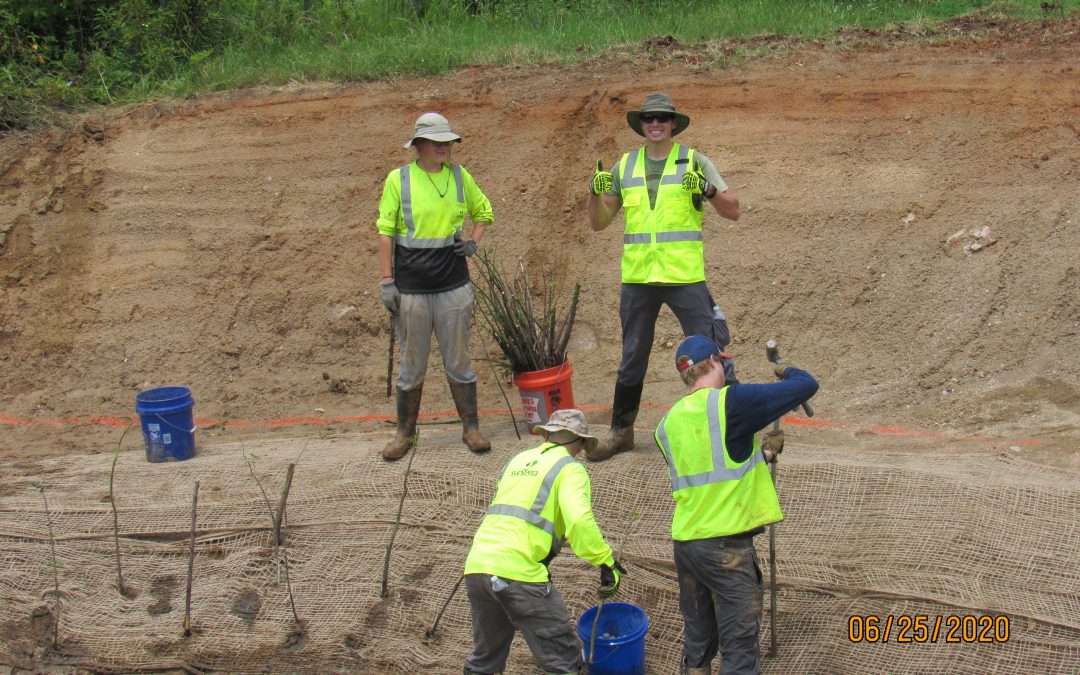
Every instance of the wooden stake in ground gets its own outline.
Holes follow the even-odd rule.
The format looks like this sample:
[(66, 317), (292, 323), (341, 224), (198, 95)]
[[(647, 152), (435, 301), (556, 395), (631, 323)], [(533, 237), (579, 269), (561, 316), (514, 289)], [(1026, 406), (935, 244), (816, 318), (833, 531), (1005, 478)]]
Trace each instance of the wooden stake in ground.
[(195, 551), (196, 527), (197, 504), (199, 488), (199, 481), (196, 481), (194, 485), (192, 501), (190, 541), (186, 596), (185, 601), (185, 613), (183, 625), (183, 632), (185, 637), (191, 636), (191, 600), (193, 580), (193, 570)]
[[(589, 655), (588, 664), (592, 665), (595, 659), (595, 647), (596, 633), (603, 605), (607, 598), (601, 597), (598, 603), (591, 630), (590, 637)], [(616, 563), (622, 555), (623, 549), (632, 529), (634, 523), (640, 518), (640, 514), (632, 511), (629, 515), (629, 520), (617, 553), (615, 554)]]
[(391, 552), (399, 526), (404, 502), (407, 496), (408, 484), (408, 480), (413, 460), (418, 450), (418, 432), (413, 436), (412, 443), (412, 451), (405, 471), (403, 483), (403, 489), (390, 539), (388, 544), (384, 561), (384, 566), (381, 593), (381, 598), (388, 598), (388, 572)]
[(110, 471), (109, 482), (109, 491), (108, 495), (113, 517), (114, 543), (117, 572), (117, 589), (122, 597), (129, 597), (123, 580), (119, 542), (118, 527), (118, 515), (115, 501), (114, 484), (115, 469), (122, 443), (127, 431), (133, 426), (129, 423), (124, 429), (116, 445)]
[(47, 524), (51, 555), (51, 560), (50, 564), (53, 574), (53, 586), (55, 609), (55, 620), (54, 625), (53, 648), (57, 650), (58, 644), (58, 637), (61, 614), (60, 593), (58, 578), (58, 562), (56, 552), (55, 539), (51, 520), (51, 516), (47, 500), (44, 484), (43, 482), (33, 481), (30, 485), (39, 492), (43, 500)]

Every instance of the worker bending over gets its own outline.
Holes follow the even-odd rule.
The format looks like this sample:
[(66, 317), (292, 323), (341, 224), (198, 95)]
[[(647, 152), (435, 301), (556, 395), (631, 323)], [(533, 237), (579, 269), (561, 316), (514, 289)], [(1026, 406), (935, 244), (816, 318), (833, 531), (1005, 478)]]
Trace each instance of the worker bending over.
[(516, 629), (521, 631), (540, 668), (547, 673), (578, 673), (582, 666), (581, 645), (562, 596), (552, 584), (547, 566), (567, 540), (577, 556), (600, 568), (600, 596), (611, 597), (619, 587), (622, 570), (595, 521), (592, 510), (590, 479), (584, 467), (573, 457), (597, 444), (596, 436), (589, 435), (583, 412), (571, 408), (554, 411), (547, 424), (534, 427), (534, 433), (542, 432), (546, 442), (513, 457), (502, 472), (495, 495), (476, 534), (465, 564), (465, 583), (470, 602), (474, 640), (473, 651), (465, 663), (465, 675), (503, 672)]

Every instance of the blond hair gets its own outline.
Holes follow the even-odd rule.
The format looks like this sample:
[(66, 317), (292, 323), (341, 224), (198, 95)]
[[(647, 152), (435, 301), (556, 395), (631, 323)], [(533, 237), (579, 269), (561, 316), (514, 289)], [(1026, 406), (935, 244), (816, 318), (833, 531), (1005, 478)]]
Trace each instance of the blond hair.
[[(679, 371), (684, 383), (687, 387), (692, 387), (698, 379), (708, 373), (711, 368), (712, 358), (695, 363), (685, 370)], [(690, 361), (690, 356), (682, 355), (677, 361), (677, 366), (681, 365)]]

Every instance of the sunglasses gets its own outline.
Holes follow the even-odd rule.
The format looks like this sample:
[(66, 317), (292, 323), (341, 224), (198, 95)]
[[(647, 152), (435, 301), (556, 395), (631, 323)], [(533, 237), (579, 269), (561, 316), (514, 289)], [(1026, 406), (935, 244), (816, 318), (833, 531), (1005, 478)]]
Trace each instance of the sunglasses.
[(651, 123), (656, 122), (665, 123), (669, 122), (673, 119), (671, 115), (665, 114), (641, 114), (639, 118), (642, 123)]

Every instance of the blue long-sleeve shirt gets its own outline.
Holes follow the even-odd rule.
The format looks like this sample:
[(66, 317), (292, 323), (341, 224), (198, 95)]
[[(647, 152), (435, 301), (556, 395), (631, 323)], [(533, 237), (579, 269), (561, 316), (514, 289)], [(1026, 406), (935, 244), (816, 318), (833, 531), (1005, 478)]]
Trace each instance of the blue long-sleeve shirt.
[(752, 452), (754, 435), (814, 395), (818, 389), (818, 382), (806, 371), (790, 367), (785, 370), (785, 379), (774, 383), (760, 384), (739, 384), (731, 385), (726, 397), (726, 442), (729, 455), (733, 461), (742, 462), (749, 458)]

